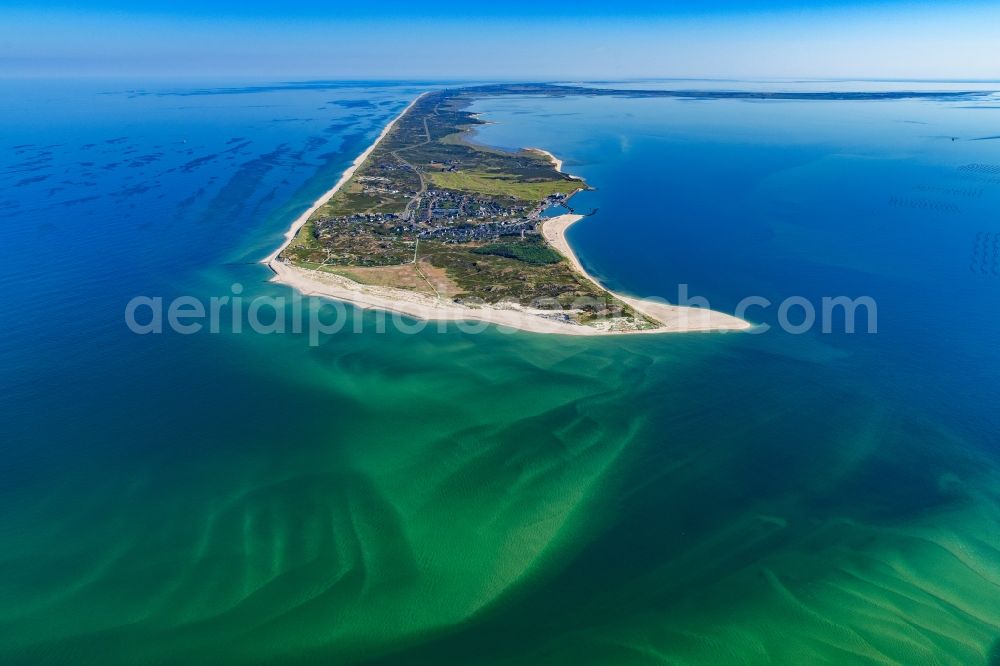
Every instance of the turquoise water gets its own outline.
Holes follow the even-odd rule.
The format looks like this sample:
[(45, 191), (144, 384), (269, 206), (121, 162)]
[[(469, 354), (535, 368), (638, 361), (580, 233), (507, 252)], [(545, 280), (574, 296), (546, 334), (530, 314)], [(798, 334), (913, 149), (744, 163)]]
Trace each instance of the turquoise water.
[(287, 295), (256, 262), (275, 247), (286, 227), (425, 85), (344, 83), (213, 88), (106, 83), (14, 84), (0, 103), (0, 209), (4, 222), (0, 416), (5, 426), (0, 493), (0, 657), (6, 663), (768, 663), (986, 663), (999, 657), (1000, 608), (998, 288), (986, 235), (1000, 234), (1000, 147), (997, 101), (783, 102), (601, 98), (506, 98), (478, 102), (486, 120), (477, 140), (504, 147), (542, 146), (597, 188), (574, 199), (575, 208), (598, 211), (568, 233), (585, 265), (616, 290), (674, 300), (680, 284), (730, 313), (748, 295), (779, 303), (790, 297), (871, 296), (878, 304), (878, 333), (782, 332), (775, 308), (752, 308), (746, 316), (773, 329), (758, 335), (692, 335), (582, 340), (503, 332), (337, 333), (311, 347), (307, 334), (132, 335), (123, 322), (124, 305), (135, 295), (228, 295), (239, 282), (246, 297)]

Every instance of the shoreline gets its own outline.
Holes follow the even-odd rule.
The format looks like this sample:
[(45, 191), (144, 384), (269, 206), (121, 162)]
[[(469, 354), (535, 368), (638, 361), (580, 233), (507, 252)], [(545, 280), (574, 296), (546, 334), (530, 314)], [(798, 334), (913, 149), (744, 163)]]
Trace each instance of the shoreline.
[[(333, 187), (322, 195), (290, 225), (280, 246), (262, 261), (274, 274), (270, 281), (291, 287), (308, 296), (318, 296), (344, 302), (360, 308), (382, 310), (427, 321), (478, 321), (528, 332), (591, 336), (746, 330), (752, 325), (734, 316), (706, 309), (676, 306), (629, 297), (613, 292), (584, 270), (565, 237), (566, 230), (584, 216), (568, 214), (542, 220), (541, 229), (544, 239), (567, 259), (578, 273), (604, 291), (662, 325), (649, 329), (612, 330), (565, 321), (560, 311), (540, 310), (513, 304), (487, 304), (476, 306), (441, 301), (407, 290), (362, 284), (333, 273), (296, 267), (277, 259), (312, 215), (341, 189), (393, 128), (427, 93), (422, 93), (385, 127), (372, 144), (358, 156)], [(550, 152), (536, 148), (525, 148), (547, 156), (561, 174), (563, 162)]]
[(752, 324), (732, 315), (709, 309), (674, 305), (658, 299), (645, 299), (627, 296), (610, 290), (585, 270), (566, 238), (566, 232), (574, 224), (586, 217), (576, 214), (565, 214), (544, 220), (541, 229), (543, 237), (554, 249), (567, 258), (578, 273), (607, 293), (628, 305), (638, 312), (659, 322), (662, 326), (636, 333), (694, 332), (750, 330)]
[(321, 195), (310, 207), (294, 220), (284, 236), (284, 240), (278, 248), (261, 262), (273, 268), (272, 264), (278, 256), (294, 239), (299, 230), (318, 209), (325, 204), (345, 185), (378, 145), (388, 134), (391, 130), (413, 107), (421, 99), (429, 93), (425, 92), (416, 97), (405, 107), (403, 111), (385, 126), (382, 131), (372, 144), (361, 153), (343, 173), (340, 178), (332, 188)]
[[(564, 162), (552, 153), (544, 149), (533, 147), (524, 148), (525, 151), (533, 152), (541, 154), (548, 158), (553, 164), (555, 168), (558, 172), (563, 173), (563, 166)], [(564, 174), (575, 180), (583, 180), (570, 174)]]

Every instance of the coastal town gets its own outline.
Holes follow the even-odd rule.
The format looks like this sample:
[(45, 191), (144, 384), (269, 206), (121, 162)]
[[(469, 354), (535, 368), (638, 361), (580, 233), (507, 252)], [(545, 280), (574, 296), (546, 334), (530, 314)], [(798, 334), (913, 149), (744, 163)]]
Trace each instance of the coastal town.
[[(327, 268), (337, 266), (390, 266), (406, 262), (419, 239), (449, 244), (486, 243), (507, 237), (527, 241), (538, 236), (542, 212), (564, 206), (572, 195), (587, 187), (583, 181), (558, 172), (548, 155), (540, 151), (523, 151), (514, 155), (485, 149), (465, 141), (466, 136), (480, 121), (472, 114), (458, 110), (462, 98), (440, 92), (422, 99), (374, 151), (328, 205), (320, 209), (307, 226), (312, 238), (300, 239), (298, 259)], [(428, 114), (414, 123), (414, 114)], [(451, 124), (442, 126), (443, 115)]]
[[(539, 204), (531, 206), (512, 198), (505, 201), (470, 193), (434, 189), (423, 193), (411, 192), (414, 204), (402, 213), (360, 213), (339, 217), (320, 217), (313, 222), (313, 235), (318, 241), (330, 243), (338, 236), (367, 228), (380, 227), (403, 239), (431, 239), (451, 243), (486, 242), (503, 237), (537, 235), (542, 212), (563, 205), (568, 197), (564, 194), (554, 194), (547, 197)], [(366, 188), (364, 193), (381, 193), (396, 194), (398, 190)], [(339, 260), (346, 260), (346, 256), (330, 256), (328, 263), (334, 264)]]
[(546, 151), (534, 148), (508, 151), (475, 142), (475, 131), (485, 124), (469, 107), (483, 97), (526, 94), (562, 94), (561, 88), (517, 84), (436, 90), (419, 96), (350, 167), (338, 183), (292, 224), (283, 245), (266, 260), (278, 279), (307, 293), (320, 294), (366, 307), (402, 312), (423, 319), (485, 320), (526, 330), (581, 335), (707, 330), (745, 330), (750, 325), (738, 318), (705, 309), (655, 304), (611, 292), (585, 271), (563, 236), (568, 226), (586, 216), (578, 214), (570, 199), (589, 188), (585, 181), (562, 171), (562, 162)]
[(291, 266), (389, 288), (425, 290), (433, 275), (432, 294), (455, 304), (475, 302), (560, 311), (558, 318), (576, 323), (612, 318), (633, 329), (654, 328), (658, 323), (637, 313), (577, 270), (547, 244), (540, 231), (548, 211), (568, 210), (570, 197), (588, 187), (583, 180), (561, 172), (559, 162), (546, 152), (530, 148), (512, 153), (469, 142), (469, 134), (483, 122), (467, 109), (473, 94), (461, 89), (426, 94), (417, 100), (379, 140), (337, 191), (311, 214), (276, 260)]

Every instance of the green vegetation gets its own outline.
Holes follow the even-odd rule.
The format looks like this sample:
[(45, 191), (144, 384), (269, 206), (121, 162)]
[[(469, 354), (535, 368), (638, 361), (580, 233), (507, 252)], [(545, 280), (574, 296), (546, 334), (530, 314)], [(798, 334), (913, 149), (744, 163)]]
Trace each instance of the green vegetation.
[(280, 258), (296, 265), (333, 272), (355, 269), (364, 270), (364, 281), (420, 291), (429, 283), (421, 271), (435, 271), (436, 291), (460, 301), (492, 303), (509, 302), (546, 309), (560, 308), (581, 324), (600, 316), (622, 316), (641, 328), (651, 323), (579, 274), (544, 242), (537, 227), (541, 210), (587, 187), (585, 182), (559, 172), (547, 155), (529, 150), (513, 152), (471, 144), (466, 137), (483, 122), (466, 109), (475, 97), (518, 93), (520, 88), (513, 86), (438, 91), (424, 95), (399, 120), (339, 191), (309, 219)]
[(543, 309), (577, 309), (588, 313), (612, 316), (626, 312), (627, 308), (608, 293), (587, 280), (580, 277), (566, 261), (544, 264), (528, 263), (511, 257), (477, 253), (475, 249), (453, 244), (421, 242), (420, 247), (421, 259), (429, 261), (433, 266), (444, 269), (451, 280), (456, 284), (456, 300), (491, 303), (514, 302), (521, 305)]
[(531, 264), (555, 264), (562, 260), (561, 255), (546, 245), (539, 243), (527, 243), (503, 242), (501, 243), (492, 243), (472, 250), (473, 254), (498, 256), (514, 259)]
[(519, 180), (515, 174), (496, 174), (477, 172), (443, 172), (429, 174), (434, 185), (443, 189), (449, 189), (501, 196), (508, 196), (531, 201), (538, 201), (554, 194), (569, 194), (584, 187), (582, 181), (567, 179), (531, 181)]

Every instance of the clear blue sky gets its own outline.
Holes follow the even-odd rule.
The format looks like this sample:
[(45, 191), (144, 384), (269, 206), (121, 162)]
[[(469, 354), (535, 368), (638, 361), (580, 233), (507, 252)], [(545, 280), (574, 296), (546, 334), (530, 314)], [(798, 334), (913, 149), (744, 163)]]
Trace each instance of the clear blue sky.
[(9, 0), (0, 5), (0, 75), (239, 76), (269, 78), (460, 78), (579, 79), (666, 77), (815, 77), (1000, 79), (1000, 1), (848, 0), (804, 3), (787, 0), (667, 0), (639, 2), (623, 0), (452, 2), (424, 0), (340, 3), (336, 0), (239, 1), (95, 0), (28, 2)]

